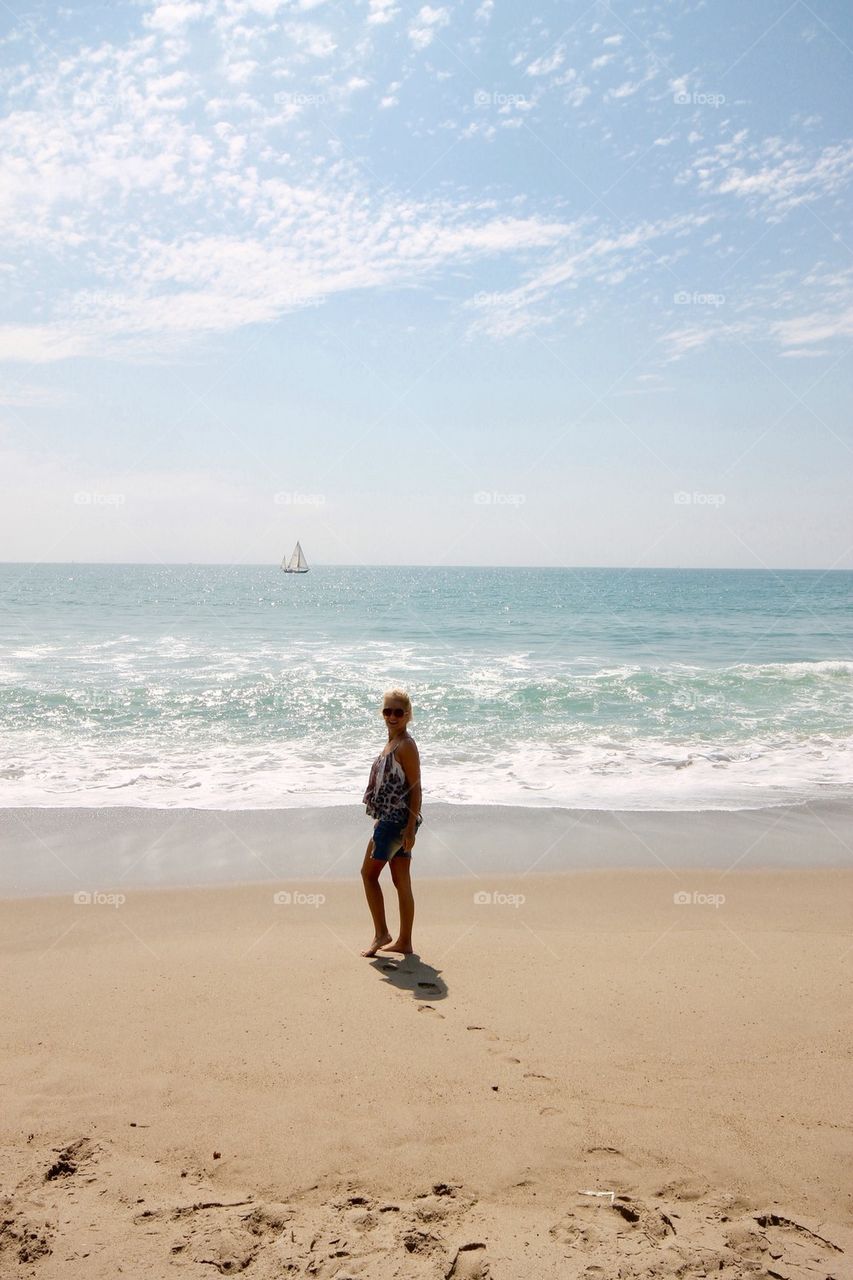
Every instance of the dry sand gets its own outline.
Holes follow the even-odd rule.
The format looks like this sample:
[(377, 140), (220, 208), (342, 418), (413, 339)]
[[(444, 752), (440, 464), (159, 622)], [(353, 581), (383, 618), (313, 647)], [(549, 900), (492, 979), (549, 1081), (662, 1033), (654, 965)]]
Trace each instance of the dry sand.
[[(853, 1276), (850, 1080), (851, 870), (673, 871), (659, 869), (417, 881), (416, 957), (361, 959), (371, 929), (359, 881), (289, 883), (290, 903), (274, 902), (275, 885), (179, 890), (124, 890), (125, 902), (74, 904), (71, 895), (0, 902), (4, 939), (1, 1273), (3, 1277), (201, 1277), (245, 1271), (250, 1280), (278, 1277), (542, 1277), (776, 1277), (815, 1280)], [(389, 923), (397, 920), (388, 881)]]

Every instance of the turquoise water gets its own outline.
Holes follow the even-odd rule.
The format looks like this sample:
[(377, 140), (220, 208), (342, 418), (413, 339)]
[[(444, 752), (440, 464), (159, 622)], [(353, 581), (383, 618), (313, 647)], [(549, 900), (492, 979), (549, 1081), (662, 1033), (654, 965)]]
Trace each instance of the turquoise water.
[(750, 808), (847, 794), (853, 757), (853, 572), (314, 567), (306, 575), (285, 575), (275, 566), (6, 565), (0, 565), (0, 805), (115, 805), (256, 808), (359, 803), (370, 762), (386, 735), (378, 711), (384, 688), (397, 683), (410, 689), (423, 765), (425, 800), (630, 809)]

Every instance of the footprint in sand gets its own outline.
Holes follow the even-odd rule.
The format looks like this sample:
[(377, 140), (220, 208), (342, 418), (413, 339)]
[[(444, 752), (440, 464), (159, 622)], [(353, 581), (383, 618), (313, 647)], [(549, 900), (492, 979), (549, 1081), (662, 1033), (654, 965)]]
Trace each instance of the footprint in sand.
[[(709, 1189), (709, 1182), (698, 1178), (687, 1177), (671, 1181), (662, 1186), (654, 1193), (656, 1197), (673, 1199), (685, 1201), (697, 1201), (708, 1195)], [(747, 1207), (745, 1203), (743, 1209)]]
[[(599, 1155), (607, 1157), (618, 1157), (619, 1160), (634, 1168), (638, 1167), (637, 1162), (618, 1149), (611, 1146), (595, 1146), (586, 1149), (586, 1153), (590, 1155)], [(612, 1162), (607, 1163), (612, 1165)]]
[(81, 1166), (91, 1159), (98, 1149), (89, 1137), (82, 1137), (57, 1152), (57, 1157), (45, 1173), (45, 1182), (60, 1178), (70, 1177), (77, 1173)]
[(233, 1275), (248, 1269), (258, 1256), (266, 1250), (275, 1247), (297, 1215), (293, 1207), (279, 1203), (262, 1203), (254, 1206), (249, 1213), (234, 1215), (228, 1212), (249, 1203), (245, 1201), (223, 1203), (210, 1201), (153, 1212), (148, 1220), (165, 1217), (172, 1221), (184, 1220), (187, 1224), (181, 1234), (174, 1238), (170, 1247), (172, 1261), (185, 1265), (191, 1263), (212, 1267), (222, 1275)]
[(481, 1242), (473, 1242), (459, 1246), (450, 1269), (446, 1274), (448, 1280), (488, 1280), (489, 1274), (489, 1267), (484, 1255), (486, 1245)]
[[(617, 1264), (624, 1256), (625, 1245), (629, 1239), (632, 1261), (639, 1261), (638, 1253), (644, 1251), (650, 1259), (663, 1243), (675, 1239), (676, 1230), (669, 1215), (657, 1208), (651, 1208), (626, 1196), (617, 1196), (611, 1205), (606, 1199), (594, 1205), (585, 1204), (567, 1212), (549, 1231), (552, 1238), (575, 1251), (590, 1252), (611, 1263), (606, 1275), (663, 1275), (662, 1271), (645, 1267), (622, 1271)], [(603, 1274), (592, 1270), (599, 1263), (589, 1263), (580, 1276)], [(692, 1271), (679, 1274), (697, 1274)]]
[(427, 1231), (415, 1230), (409, 1230), (403, 1238), (403, 1244), (407, 1252), (422, 1257), (433, 1255), (442, 1250), (442, 1242), (438, 1237)]
[[(486, 1040), (494, 1043), (507, 1040), (510, 1045), (525, 1042), (529, 1037), (504, 1037), (500, 1036), (490, 1029), (479, 1024), (467, 1024), (466, 1030), (481, 1033)], [(491, 1055), (500, 1057), (501, 1061), (514, 1065), (523, 1065), (522, 1060), (513, 1055), (505, 1053), (504, 1049), (497, 1047), (489, 1047), (488, 1051)], [(528, 1071), (524, 1073), (524, 1079), (535, 1079), (550, 1082), (552, 1078), (534, 1071)]]
[(4, 1220), (0, 1230), (0, 1266), (7, 1255), (5, 1251), (15, 1255), (19, 1263), (32, 1264), (53, 1252), (52, 1243), (56, 1229), (49, 1223), (38, 1224), (13, 1207), (9, 1200), (4, 1209)]
[(815, 1224), (811, 1227), (788, 1217), (770, 1211), (754, 1215), (754, 1220), (764, 1231), (764, 1238), (777, 1249), (777, 1257), (797, 1249), (808, 1250), (811, 1261), (816, 1263), (823, 1270), (837, 1269), (839, 1276), (842, 1272), (832, 1254), (844, 1253), (843, 1248), (823, 1234), (821, 1229), (813, 1229), (820, 1224)]

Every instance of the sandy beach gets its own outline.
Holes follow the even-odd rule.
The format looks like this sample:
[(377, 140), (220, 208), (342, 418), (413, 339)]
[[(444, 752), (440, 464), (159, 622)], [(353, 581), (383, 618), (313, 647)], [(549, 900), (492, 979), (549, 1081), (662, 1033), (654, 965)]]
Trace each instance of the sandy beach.
[[(103, 885), (87, 903), (68, 894), (3, 900), (3, 1215), (0, 1274), (41, 1278), (247, 1274), (252, 1277), (557, 1277), (748, 1276), (835, 1280), (853, 1275), (849, 988), (852, 872), (843, 868), (753, 870), (615, 868), (544, 874), (416, 878), (415, 956), (360, 958), (371, 931), (357, 879), (179, 889)], [(389, 923), (397, 918), (386, 872)]]

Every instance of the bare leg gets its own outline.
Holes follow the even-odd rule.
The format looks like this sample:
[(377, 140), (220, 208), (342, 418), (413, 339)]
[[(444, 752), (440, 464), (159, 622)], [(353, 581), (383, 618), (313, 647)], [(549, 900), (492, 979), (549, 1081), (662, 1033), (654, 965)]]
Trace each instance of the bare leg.
[(412, 955), (412, 930), (414, 918), (414, 900), (410, 880), (411, 859), (397, 855), (391, 860), (391, 874), (398, 896), (400, 916), (400, 929), (397, 941), (382, 945), (382, 949)]
[(368, 846), (361, 872), (366, 896), (374, 924), (374, 939), (370, 946), (360, 953), (366, 957), (375, 956), (376, 952), (392, 939), (386, 923), (383, 893), (379, 884), (379, 876), (385, 863), (372, 858), (373, 844), (372, 839)]

